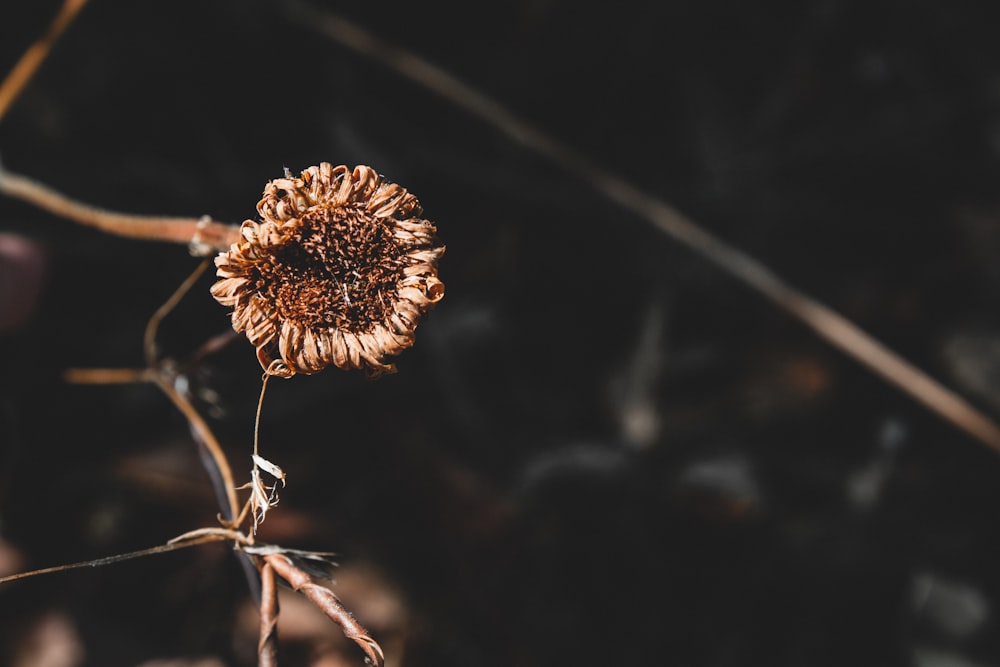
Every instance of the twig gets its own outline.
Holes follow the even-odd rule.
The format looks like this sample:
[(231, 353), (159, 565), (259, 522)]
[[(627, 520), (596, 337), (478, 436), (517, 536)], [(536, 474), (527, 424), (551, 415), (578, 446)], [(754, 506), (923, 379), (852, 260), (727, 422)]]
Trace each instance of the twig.
[(277, 667), (278, 630), (277, 626), (279, 611), (280, 610), (274, 570), (269, 563), (265, 562), (260, 566), (261, 590), (260, 619), (260, 630), (258, 646), (258, 667)]
[(815, 299), (791, 286), (756, 259), (721, 240), (665, 202), (649, 194), (521, 119), (488, 97), (423, 59), (384, 42), (362, 28), (334, 14), (294, 0), (283, 5), (293, 20), (334, 40), (344, 46), (371, 58), (444, 98), (495, 128), (512, 140), (578, 177), (625, 209), (634, 213), (753, 289), (811, 329), (821, 337), (918, 402), (989, 447), (1000, 452), (1000, 426), (964, 399), (898, 355), (849, 320)]
[(208, 425), (188, 399), (175, 389), (172, 381), (173, 377), (162, 368), (128, 369), (84, 368), (71, 368), (64, 371), (64, 379), (68, 382), (79, 384), (124, 384), (138, 382), (151, 382), (161, 389), (187, 419), (194, 433), (208, 453), (221, 480), (221, 486), (225, 488), (223, 512), (228, 522), (239, 514), (239, 506), (235, 491), (232, 472), (221, 446)]
[(64, 371), (64, 379), (69, 382), (79, 384), (124, 384), (138, 382), (151, 382), (161, 389), (187, 419), (192, 429), (206, 449), (221, 478), (225, 491), (225, 500), (224, 513), (228, 510), (227, 521), (238, 515), (239, 509), (231, 469), (220, 444), (207, 424), (188, 399), (175, 389), (170, 375), (161, 368), (132, 369), (76, 368)]
[(66, 382), (74, 384), (127, 384), (141, 382), (152, 382), (157, 371), (149, 368), (134, 369), (126, 368), (69, 368), (64, 371), (63, 378)]
[(135, 239), (178, 243), (189, 245), (193, 254), (205, 256), (228, 248), (239, 239), (239, 226), (214, 221), (207, 216), (196, 218), (133, 215), (105, 210), (71, 199), (47, 186), (26, 177), (15, 174), (0, 167), (0, 193), (27, 202), (56, 215), (107, 233)]
[(207, 527), (193, 530), (182, 534), (169, 540), (168, 544), (183, 542), (199, 539), (204, 536), (212, 535), (220, 539), (232, 540), (241, 546), (248, 546), (252, 544), (248, 537), (237, 530), (218, 527)]
[(181, 541), (172, 540), (166, 544), (150, 548), (92, 560), (56, 566), (0, 577), (0, 584), (40, 575), (88, 567), (97, 567), (156, 554), (166, 553), (210, 542), (224, 541), (231, 538), (225, 535), (217, 533), (208, 533), (189, 539)]
[(0, 86), (0, 121), (4, 117), (22, 91), (49, 54), (52, 48), (61, 35), (84, 6), (87, 0), (65, 0), (64, 4), (50, 25), (48, 31), (27, 50), (11, 70)]
[(332, 591), (314, 582), (310, 576), (299, 568), (284, 554), (274, 553), (263, 556), (264, 561), (272, 566), (275, 572), (285, 579), (293, 588), (304, 595), (336, 623), (340, 626), (346, 637), (354, 641), (365, 653), (370, 661), (377, 667), (384, 667), (384, 655), (381, 648), (364, 627), (357, 622)]
[(168, 397), (187, 419), (192, 429), (200, 439), (214, 462), (224, 486), (227, 506), (224, 510), (228, 509), (230, 520), (239, 514), (239, 504), (236, 496), (232, 473), (227, 459), (220, 445), (208, 425), (187, 398), (178, 392), (170, 381), (161, 373), (153, 375), (153, 381)]
[(144, 334), (144, 351), (147, 365), (152, 368), (157, 362), (157, 358), (155, 341), (159, 326), (162, 321), (177, 305), (201, 276), (209, 265), (210, 261), (206, 259), (199, 264), (197, 268), (193, 271), (160, 308), (152, 315), (147, 324)]

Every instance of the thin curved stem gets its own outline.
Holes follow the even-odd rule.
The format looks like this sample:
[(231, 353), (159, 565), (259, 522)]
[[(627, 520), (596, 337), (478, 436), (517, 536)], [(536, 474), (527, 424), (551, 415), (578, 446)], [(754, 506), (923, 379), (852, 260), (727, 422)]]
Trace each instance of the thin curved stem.
[(228, 519), (233, 521), (239, 513), (239, 507), (231, 468), (221, 446), (205, 421), (190, 402), (174, 388), (169, 379), (162, 374), (154, 374), (153, 379), (154, 383), (160, 388), (187, 419), (191, 427), (201, 440), (212, 459), (220, 475), (225, 494), (229, 512)]
[(157, 360), (155, 341), (159, 326), (162, 321), (177, 305), (202, 275), (210, 263), (208, 258), (199, 264), (197, 268), (193, 271), (168, 299), (151, 317), (147, 324), (144, 334), (144, 351), (147, 365), (153, 367)]
[(157, 554), (166, 553), (211, 542), (225, 541), (232, 538), (220, 534), (213, 533), (201, 535), (181, 541), (172, 540), (166, 544), (150, 548), (92, 560), (56, 566), (0, 577), (0, 584), (31, 577), (74, 569), (97, 567)]
[(168, 540), (167, 544), (183, 543), (194, 540), (199, 540), (206, 536), (214, 536), (218, 539), (223, 540), (231, 540), (240, 545), (245, 546), (252, 546), (252, 542), (242, 533), (237, 530), (218, 527), (207, 527), (193, 530), (187, 532)]
[(77, 384), (124, 384), (138, 382), (150, 382), (156, 385), (171, 401), (186, 418), (211, 459), (218, 473), (220, 488), (216, 490), (225, 496), (224, 514), (228, 509), (227, 521), (231, 521), (239, 515), (239, 507), (232, 472), (222, 447), (207, 424), (188, 399), (175, 389), (172, 383), (172, 377), (161, 368), (128, 369), (86, 368), (75, 368), (64, 371), (64, 380)]

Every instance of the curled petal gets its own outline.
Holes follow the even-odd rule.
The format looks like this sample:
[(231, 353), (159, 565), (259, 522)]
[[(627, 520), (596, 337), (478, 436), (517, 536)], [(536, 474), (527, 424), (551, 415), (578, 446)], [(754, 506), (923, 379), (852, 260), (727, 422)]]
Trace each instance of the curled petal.
[(354, 181), (351, 196), (351, 200), (355, 202), (368, 203), (372, 198), (379, 186), (380, 179), (375, 171), (369, 167), (360, 165), (354, 168), (353, 177)]
[(346, 343), (343, 332), (338, 329), (334, 329), (331, 335), (332, 339), (331, 357), (334, 364), (339, 368), (346, 370), (350, 369), (348, 365), (349, 357)]
[(344, 205), (349, 201), (353, 185), (353, 179), (349, 171), (346, 166), (340, 165), (333, 170), (331, 180), (339, 186), (331, 202), (336, 205)]
[(348, 363), (350, 369), (358, 369), (362, 368), (361, 362), (362, 356), (362, 347), (355, 334), (348, 332), (344, 332), (344, 340), (347, 349)]

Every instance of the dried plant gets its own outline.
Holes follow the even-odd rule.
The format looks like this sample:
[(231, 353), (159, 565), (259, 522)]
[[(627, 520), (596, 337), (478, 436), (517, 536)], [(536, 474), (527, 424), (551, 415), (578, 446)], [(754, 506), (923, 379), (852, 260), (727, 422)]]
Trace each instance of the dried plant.
[[(438, 277), (438, 262), (445, 250), (437, 238), (435, 225), (421, 217), (419, 201), (405, 189), (382, 178), (369, 166), (348, 167), (323, 164), (304, 170), (299, 178), (286, 177), (269, 182), (257, 207), (262, 222), (245, 221), (239, 229), (239, 239), (215, 258), (219, 279), (211, 289), (217, 301), (233, 308), (233, 328), (247, 335), (265, 372), (257, 414), (258, 426), (268, 377), (315, 373), (328, 366), (364, 370), (370, 378), (396, 369), (386, 358), (413, 346), (415, 328), (429, 309), (444, 297), (444, 285)], [(187, 417), (212, 466), (209, 474), (225, 501), (220, 526), (196, 530), (174, 539), (167, 546), (88, 563), (102, 564), (215, 540), (229, 540), (252, 561), (259, 574), (261, 629), (258, 664), (276, 666), (277, 592), (273, 582), (276, 573), (316, 604), (364, 650), (370, 663), (382, 665), (383, 650), (328, 589), (295, 563), (303, 553), (254, 542), (258, 526), (277, 501), (277, 489), (287, 481), (280, 466), (259, 455), (256, 424), (249, 483), (236, 488), (226, 456), (209, 427), (177, 385), (177, 364), (157, 358), (155, 341), (159, 324), (187, 293), (207, 266), (206, 260), (152, 316), (144, 337), (147, 367), (143, 369), (72, 369), (66, 373), (69, 381), (105, 383), (146, 381), (155, 383)], [(0, 185), (16, 183), (18, 192), (32, 193), (47, 208), (70, 212), (85, 211), (87, 219), (112, 232), (122, 218), (66, 199), (48, 189), (0, 170)], [(185, 240), (176, 227), (192, 231), (192, 249), (202, 249), (204, 244), (197, 235), (206, 225), (183, 219), (174, 225), (164, 223), (146, 227), (148, 237), (171, 241)], [(236, 492), (249, 489), (249, 497), (240, 512)], [(250, 529), (241, 532), (247, 516), (252, 516)], [(225, 239), (236, 235), (221, 231), (215, 238)], [(276, 480), (268, 486), (262, 474), (266, 473)]]
[[(313, 374), (331, 365), (347, 370), (362, 370), (372, 377), (396, 371), (391, 358), (413, 345), (416, 327), (445, 294), (437, 266), (445, 250), (414, 196), (365, 166), (350, 168), (325, 163), (269, 182), (257, 207), (261, 220), (234, 226), (201, 219), (143, 219), (102, 211), (73, 202), (41, 185), (0, 169), (0, 191), (113, 233), (190, 244), (197, 255), (220, 251), (215, 261), (219, 280), (212, 288), (213, 297), (232, 310), (233, 329), (247, 336), (267, 377)], [(678, 212), (558, 143), (421, 61), (406, 57), (397, 68), (493, 123), (523, 144), (592, 184), (594, 188), (721, 266), (886, 378), (990, 446), (1000, 450), (1000, 433), (995, 424), (836, 314), (784, 283), (759, 263), (708, 234)], [(198, 439), (209, 450), (225, 501), (223, 526), (194, 531), (171, 544), (184, 547), (210, 540), (228, 540), (255, 564), (262, 584), (259, 664), (276, 665), (277, 596), (274, 577), (278, 574), (327, 613), (376, 665), (383, 663), (382, 650), (328, 589), (317, 584), (288, 549), (254, 543), (255, 526), (276, 500), (275, 490), (285, 477), (280, 467), (258, 455), (255, 438), (251, 476), (248, 509), (254, 513), (253, 529), (241, 532), (246, 512), (240, 513), (228, 462), (206, 423), (176, 386), (176, 369), (153, 353), (156, 325), (192, 283), (193, 279), (153, 317), (146, 339), (147, 368), (70, 372), (73, 381), (154, 382), (187, 417)], [(368, 38), (359, 40), (357, 29), (338, 21), (313, 20), (313, 25), (339, 39), (346, 34), (394, 66), (393, 51)], [(261, 469), (277, 479), (270, 487), (262, 480)], [(30, 77), (28, 73), (7, 90), (19, 90)], [(11, 101), (3, 99), (0, 116)]]
[(299, 178), (289, 176), (269, 182), (257, 207), (262, 222), (244, 221), (240, 240), (215, 260), (220, 280), (212, 287), (212, 294), (222, 304), (233, 308), (232, 320), (235, 331), (244, 332), (255, 347), (261, 366), (270, 374), (286, 377), (317, 372), (331, 364), (343, 369), (364, 369), (370, 377), (397, 370), (385, 359), (413, 345), (415, 329), (425, 312), (444, 297), (444, 285), (437, 277), (437, 264), (444, 251), (433, 224), (419, 217), (422, 211), (416, 198), (402, 187), (386, 181), (367, 165), (353, 168), (324, 164), (304, 170)]
[[(297, 562), (324, 556), (255, 543), (256, 528), (276, 502), (278, 484), (285, 485), (283, 469), (258, 454), (258, 426), (268, 377), (315, 373), (328, 366), (364, 370), (371, 378), (396, 369), (387, 359), (414, 345), (414, 331), (427, 311), (443, 298), (444, 286), (437, 274), (438, 262), (444, 252), (432, 223), (420, 217), (422, 209), (414, 196), (365, 165), (349, 168), (323, 163), (294, 178), (289, 174), (268, 183), (257, 209), (262, 219), (259, 223), (248, 220), (238, 227), (202, 218), (148, 218), (107, 211), (71, 200), (39, 183), (0, 168), (0, 191), (81, 223), (128, 237), (187, 243), (196, 256), (221, 251), (215, 261), (220, 279), (211, 290), (221, 304), (232, 307), (233, 329), (247, 335), (265, 372), (255, 425), (250, 482), (237, 488), (223, 448), (184, 392), (176, 364), (157, 355), (155, 338), (160, 324), (195, 283), (208, 264), (204, 261), (151, 318), (144, 335), (145, 369), (70, 369), (65, 375), (70, 382), (93, 383), (151, 382), (160, 388), (189, 421), (222, 504), (221, 525), (192, 531), (151, 549), (0, 578), (1, 582), (77, 567), (101, 565), (218, 540), (230, 540), (259, 573), (250, 588), (258, 592), (261, 619), (257, 661), (263, 667), (277, 666), (277, 620), (279, 612), (276, 573), (312, 601), (364, 650), (368, 662), (381, 666), (385, 660), (382, 649), (333, 594)], [(0, 119), (84, 1), (68, 0), (52, 28), (0, 87)], [(237, 491), (250, 490), (244, 509), (240, 512)], [(214, 340), (203, 346), (205, 354), (219, 348)], [(249, 531), (241, 531), (248, 514), (253, 516)], [(276, 480), (268, 487), (262, 473)]]

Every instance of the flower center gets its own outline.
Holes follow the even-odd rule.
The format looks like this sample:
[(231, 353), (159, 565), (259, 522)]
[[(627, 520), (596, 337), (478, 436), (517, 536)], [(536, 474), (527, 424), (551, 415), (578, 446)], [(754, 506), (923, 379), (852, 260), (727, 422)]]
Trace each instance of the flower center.
[(316, 207), (305, 212), (288, 241), (270, 254), (269, 261), (258, 264), (258, 290), (273, 302), (280, 317), (313, 328), (333, 327), (354, 332), (364, 331), (376, 323), (385, 321), (390, 314), (397, 295), (397, 284), (403, 274), (403, 253), (386, 223), (367, 214), (363, 209), (347, 207)]

